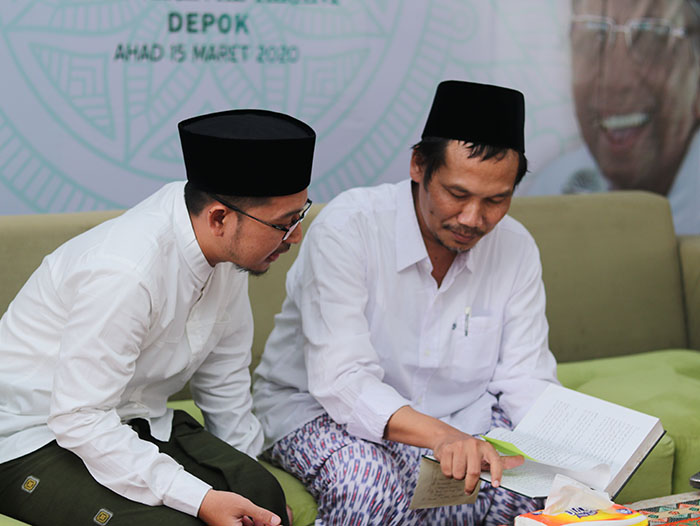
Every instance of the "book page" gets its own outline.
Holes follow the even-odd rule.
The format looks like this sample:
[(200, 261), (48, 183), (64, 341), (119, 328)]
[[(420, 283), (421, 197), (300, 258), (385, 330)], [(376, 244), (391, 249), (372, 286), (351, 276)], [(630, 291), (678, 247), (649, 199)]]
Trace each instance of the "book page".
[[(528, 413), (512, 432), (504, 429), (493, 429), (485, 436), (496, 441), (495, 446), (508, 454), (519, 451), (528, 459), (523, 466), (505, 472), (501, 483), (504, 487), (531, 497), (547, 495), (540, 493), (547, 487), (547, 492), (556, 472), (564, 474), (595, 489), (605, 491), (614, 497), (634, 470), (645, 457), (664, 433), (661, 423), (657, 418), (556, 385), (550, 385), (538, 399)], [(488, 474), (482, 474), (482, 480), (489, 480)]]
[[(519, 434), (527, 435), (533, 439), (555, 445), (558, 449), (589, 458), (594, 462), (608, 464), (611, 469), (611, 476), (617, 474), (658, 422), (657, 418), (556, 385), (550, 385), (537, 400), (534, 405), (514, 430)], [(539, 458), (529, 453), (534, 458)]]
[(470, 494), (466, 494), (464, 488), (464, 480), (459, 480), (446, 477), (442, 472), (438, 461), (424, 456), (421, 459), (419, 475), (413, 497), (410, 504), (410, 509), (430, 508), (444, 506), (470, 504), (476, 502), (480, 484), (477, 484), (475, 490)]
[(559, 468), (556, 472), (562, 473), (575, 479), (593, 486), (603, 487), (610, 478), (610, 466), (593, 458), (582, 456), (574, 452), (561, 448), (547, 440), (538, 439), (526, 434), (501, 428), (494, 428), (485, 436), (512, 443), (535, 462), (554, 467)]
[[(526, 459), (521, 466), (503, 471), (501, 486), (529, 497), (545, 497), (549, 495), (549, 491), (556, 475), (561, 474), (574, 479), (591, 487), (595, 487), (601, 480), (607, 480), (608, 467), (604, 465), (599, 465), (590, 470), (580, 471), (574, 471)], [(482, 472), (480, 479), (491, 482), (490, 472)]]
[[(548, 494), (555, 476), (559, 472), (556, 468), (543, 464), (539, 464), (532, 461), (526, 460), (524, 464), (515, 468), (504, 471), (501, 482), (501, 486), (531, 498), (538, 497), (546, 497)], [(491, 483), (491, 477), (489, 472), (482, 472), (481, 479)]]

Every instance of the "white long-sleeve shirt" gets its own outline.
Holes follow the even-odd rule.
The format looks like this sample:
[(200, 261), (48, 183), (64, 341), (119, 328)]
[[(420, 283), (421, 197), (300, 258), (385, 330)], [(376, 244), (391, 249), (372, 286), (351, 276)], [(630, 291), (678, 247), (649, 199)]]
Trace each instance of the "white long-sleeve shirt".
[(556, 382), (556, 363), (548, 347), (548, 329), (539, 253), (532, 237), (519, 223), (507, 216), (470, 251), (457, 256), (439, 288), (431, 275), (432, 267), (418, 226), (409, 180), (398, 184), (348, 190), (329, 203), (309, 227), (298, 256), (287, 277), (287, 296), (254, 376), (254, 410), (262, 422), (268, 446), (325, 411), (351, 433), (370, 441), (380, 441), (389, 417), (405, 404), (474, 435), (489, 430), (492, 405), (497, 398), (506, 412), (516, 424), (549, 382)]
[(79, 455), (97, 482), (128, 498), (150, 505), (165, 505), (195, 516), (209, 485), (184, 471), (174, 459), (158, 452), (155, 445), (141, 440), (125, 422), (134, 418), (148, 419), (153, 437), (163, 441), (170, 439), (172, 412), (166, 406), (167, 397), (181, 389), (190, 378), (194, 400), (204, 413), (207, 428), (218, 437), (254, 457), (262, 450), (261, 426), (251, 412), (249, 365), (253, 322), (247, 291), (247, 277), (228, 262), (210, 267), (196, 240), (183, 197), (184, 182), (170, 183), (125, 214), (72, 239), (47, 256), (16, 297), (0, 321), (0, 462), (20, 457), (56, 439), (59, 445)]

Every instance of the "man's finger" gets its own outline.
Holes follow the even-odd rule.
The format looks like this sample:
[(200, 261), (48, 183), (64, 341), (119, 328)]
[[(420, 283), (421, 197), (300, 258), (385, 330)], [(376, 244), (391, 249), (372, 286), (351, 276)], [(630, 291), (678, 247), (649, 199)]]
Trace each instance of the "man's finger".
[(491, 475), (491, 485), (494, 487), (499, 487), (502, 475), (503, 467), (504, 463), (503, 459), (508, 457), (502, 457), (498, 454), (494, 448), (490, 448), (485, 452), (484, 458), (488, 461)]
[(442, 473), (447, 477), (452, 477), (452, 472), (453, 460), (454, 454), (449, 450), (443, 454), (440, 460), (441, 468)]
[(494, 487), (499, 487), (501, 482), (503, 471), (505, 469), (511, 469), (520, 465), (525, 461), (522, 455), (515, 455), (513, 456), (499, 456), (497, 461), (489, 461), (489, 465), (491, 474), (491, 485)]
[(480, 468), (480, 463), (470, 463), (467, 468), (467, 472), (465, 478), (465, 493), (471, 494), (479, 483), (481, 471)]
[(250, 502), (248, 509), (246, 509), (245, 514), (254, 520), (255, 525), (276, 526), (280, 525), (281, 521), (280, 517), (273, 513)]
[(524, 457), (521, 455), (516, 455), (512, 456), (508, 456), (502, 457), (503, 463), (503, 469), (511, 469), (518, 466), (522, 465), (524, 462)]
[(452, 462), (452, 478), (459, 479), (463, 479), (466, 477), (468, 466), (468, 459), (466, 455), (462, 454), (454, 454)]

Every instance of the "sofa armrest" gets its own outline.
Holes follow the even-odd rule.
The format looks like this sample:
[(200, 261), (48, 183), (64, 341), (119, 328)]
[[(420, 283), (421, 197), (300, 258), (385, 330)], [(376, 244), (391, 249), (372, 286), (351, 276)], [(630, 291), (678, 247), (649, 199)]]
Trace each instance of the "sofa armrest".
[(694, 235), (690, 236), (679, 236), (679, 250), (682, 272), (689, 346), (691, 348), (700, 350), (700, 235)]

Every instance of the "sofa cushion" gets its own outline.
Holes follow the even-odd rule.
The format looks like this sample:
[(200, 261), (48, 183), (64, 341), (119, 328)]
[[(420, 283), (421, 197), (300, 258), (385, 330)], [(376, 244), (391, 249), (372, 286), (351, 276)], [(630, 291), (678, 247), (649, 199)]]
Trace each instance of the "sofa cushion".
[(661, 196), (645, 192), (621, 191), (599, 194), (526, 197), (515, 198), (509, 213), (524, 224), (534, 237), (540, 250), (547, 298), (547, 316), (550, 326), (550, 345), (559, 363), (639, 353), (652, 350), (688, 347), (678, 248), (668, 201)]
[(0, 514), (0, 526), (29, 526), (27, 524), (9, 517)]
[(683, 281), (685, 297), (686, 317), (688, 330), (689, 342), (688, 347), (692, 349), (700, 349), (700, 235), (689, 235), (687, 236), (679, 236), (679, 253), (681, 260)]
[(272, 473), (280, 484), (284, 492), (288, 504), (292, 510), (293, 514), (293, 526), (310, 526), (314, 524), (317, 513), (317, 508), (316, 501), (299, 480), (292, 475), (281, 469), (265, 461), (259, 462)]
[[(673, 444), (674, 452), (673, 462), (669, 459), (666, 465), (660, 465), (658, 469), (665, 471), (671, 469), (672, 493), (691, 491), (688, 481), (689, 477), (700, 469), (700, 359), (700, 352), (691, 350), (662, 350), (632, 355), (569, 363), (559, 365), (559, 376), (561, 383), (570, 388), (658, 417)], [(664, 474), (660, 472), (655, 473), (646, 465), (657, 466), (660, 456), (669, 455), (668, 444), (660, 443), (653, 451), (630, 483), (620, 496), (626, 502), (670, 494), (668, 490), (659, 485)], [(631, 495), (633, 489), (644, 486), (657, 495)], [(637, 477), (646, 479), (642, 485)]]

